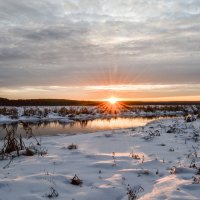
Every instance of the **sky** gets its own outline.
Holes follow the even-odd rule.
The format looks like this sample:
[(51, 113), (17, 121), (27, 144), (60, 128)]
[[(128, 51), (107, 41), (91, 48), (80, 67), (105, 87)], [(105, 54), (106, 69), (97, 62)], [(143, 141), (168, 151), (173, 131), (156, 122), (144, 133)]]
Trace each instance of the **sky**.
[(56, 98), (90, 100), (102, 100), (113, 96), (125, 100), (159, 101), (182, 100), (200, 100), (200, 0), (194, 0), (33, 0), (0, 0), (0, 96), (12, 99), (25, 98)]

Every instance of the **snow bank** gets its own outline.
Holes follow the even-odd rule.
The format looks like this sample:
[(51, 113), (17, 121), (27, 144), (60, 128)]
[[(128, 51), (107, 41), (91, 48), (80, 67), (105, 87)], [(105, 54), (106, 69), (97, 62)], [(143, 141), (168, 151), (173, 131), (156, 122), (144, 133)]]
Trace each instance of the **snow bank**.
[[(199, 133), (200, 120), (190, 123), (186, 123), (180, 119), (169, 119), (165, 120), (161, 120), (150, 123), (144, 127), (140, 127), (132, 129), (119, 130), (80, 135), (67, 136), (63, 135), (48, 137), (41, 137), (42, 148), (43, 147), (48, 149), (48, 154), (43, 156), (36, 156), (28, 157), (22, 156), (15, 158), (7, 168), (2, 168), (10, 161), (6, 160), (0, 161), (0, 200), (37, 200), (48, 199), (48, 195), (52, 193), (52, 187), (58, 194), (58, 200), (115, 200), (128, 200), (128, 196), (133, 195), (132, 192), (141, 200), (157, 199), (199, 199), (200, 193), (200, 184), (194, 184), (194, 177), (198, 177), (198, 166), (190, 168), (192, 162), (198, 164), (200, 157), (198, 150), (199, 140), (194, 139), (194, 132)], [(71, 184), (71, 180), (75, 174), (83, 181), (82, 186), (76, 186)], [(70, 150), (66, 147), (72, 143), (78, 145), (78, 149)], [(167, 133), (172, 126), (175, 132)], [(27, 144), (31, 143), (28, 139)]]

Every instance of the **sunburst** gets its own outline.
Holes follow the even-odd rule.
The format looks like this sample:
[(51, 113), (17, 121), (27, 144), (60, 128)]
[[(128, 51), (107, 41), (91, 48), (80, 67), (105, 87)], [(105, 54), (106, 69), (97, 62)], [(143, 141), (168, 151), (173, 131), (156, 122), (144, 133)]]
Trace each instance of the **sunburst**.
[(121, 111), (126, 110), (127, 110), (128, 106), (121, 102), (120, 101), (118, 98), (114, 97), (109, 97), (111, 98), (106, 99), (104, 102), (99, 105), (99, 109), (101, 113), (115, 115), (119, 114)]

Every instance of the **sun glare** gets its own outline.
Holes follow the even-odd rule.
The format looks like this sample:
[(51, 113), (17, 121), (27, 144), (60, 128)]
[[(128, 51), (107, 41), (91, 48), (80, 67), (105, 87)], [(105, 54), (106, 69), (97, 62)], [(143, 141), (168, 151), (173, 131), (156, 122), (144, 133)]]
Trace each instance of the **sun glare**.
[(98, 108), (101, 114), (102, 113), (107, 114), (116, 115), (123, 111), (123, 110), (127, 110), (127, 106), (122, 102), (119, 101), (121, 100), (113, 96), (109, 97), (111, 98), (105, 99), (104, 100), (101, 104), (99, 104)]
[(112, 97), (107, 100), (112, 104), (116, 104), (118, 101), (118, 99), (114, 97)]

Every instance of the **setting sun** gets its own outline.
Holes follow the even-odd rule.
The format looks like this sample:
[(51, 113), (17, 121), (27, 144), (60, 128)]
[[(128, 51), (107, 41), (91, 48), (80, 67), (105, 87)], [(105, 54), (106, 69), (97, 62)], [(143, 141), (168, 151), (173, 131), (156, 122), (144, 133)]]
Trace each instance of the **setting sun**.
[(112, 104), (116, 104), (114, 103), (118, 102), (118, 99), (114, 97), (109, 98), (108, 101)]

